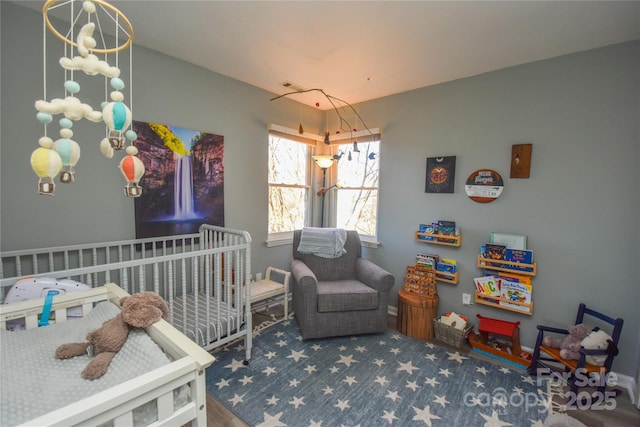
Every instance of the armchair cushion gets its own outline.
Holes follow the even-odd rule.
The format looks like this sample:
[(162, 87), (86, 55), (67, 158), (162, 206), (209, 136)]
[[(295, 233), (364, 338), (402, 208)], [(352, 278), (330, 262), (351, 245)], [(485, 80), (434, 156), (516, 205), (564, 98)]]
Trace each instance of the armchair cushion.
[(378, 292), (374, 289), (357, 280), (343, 280), (341, 281), (327, 281), (318, 283), (317, 288), (318, 305), (317, 308), (318, 312), (331, 312), (342, 311), (365, 310), (373, 310), (377, 309), (379, 303), (378, 298)]

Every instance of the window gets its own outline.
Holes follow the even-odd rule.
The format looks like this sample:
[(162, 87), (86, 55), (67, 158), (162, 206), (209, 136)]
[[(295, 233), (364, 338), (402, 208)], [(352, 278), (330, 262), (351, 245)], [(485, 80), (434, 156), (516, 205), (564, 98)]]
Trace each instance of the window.
[(338, 162), (337, 171), (337, 181), (340, 187), (336, 192), (336, 227), (355, 230), (365, 237), (377, 238), (377, 223), (379, 176), (379, 163), (378, 159), (380, 144), (379, 139), (368, 142), (357, 142), (358, 152), (354, 152), (353, 144), (342, 144), (338, 146), (338, 153), (344, 153)]
[(310, 187), (310, 169), (311, 149), (309, 145), (294, 140), (275, 132), (270, 132), (268, 154), (269, 158), (268, 169), (269, 204), (268, 220), (269, 226), (268, 236), (272, 237), (280, 233), (289, 233), (296, 229), (302, 228), (309, 223)]

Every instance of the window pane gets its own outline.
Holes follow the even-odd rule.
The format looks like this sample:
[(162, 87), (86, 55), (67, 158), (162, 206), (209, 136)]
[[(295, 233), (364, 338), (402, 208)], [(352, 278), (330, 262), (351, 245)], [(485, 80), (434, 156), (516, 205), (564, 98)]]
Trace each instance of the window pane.
[[(378, 187), (378, 176), (379, 164), (378, 160), (379, 148), (379, 140), (367, 143), (358, 143), (357, 146), (360, 152), (353, 152), (353, 144), (341, 145), (340, 151), (346, 152), (338, 163), (338, 176), (340, 184), (345, 187)], [(348, 160), (349, 151), (351, 154), (351, 160)]]
[(285, 232), (303, 228), (305, 225), (306, 203), (308, 199), (308, 190), (305, 188), (299, 188), (277, 187), (270, 186), (269, 191), (269, 233), (274, 233)]
[(308, 149), (305, 144), (300, 143), (276, 136), (270, 134), (269, 141), (269, 154), (268, 177), (268, 183), (273, 184), (306, 185), (306, 172)]
[(377, 205), (378, 189), (360, 189), (356, 190), (348, 189), (337, 189), (338, 206), (337, 217), (337, 227), (348, 229), (355, 230), (364, 235), (376, 236), (377, 212)]

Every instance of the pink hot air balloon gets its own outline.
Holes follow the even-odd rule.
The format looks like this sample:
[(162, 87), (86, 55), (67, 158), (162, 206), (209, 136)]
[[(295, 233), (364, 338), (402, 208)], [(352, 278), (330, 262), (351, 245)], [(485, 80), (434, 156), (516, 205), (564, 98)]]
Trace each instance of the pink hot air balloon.
[(129, 197), (139, 197), (142, 193), (142, 188), (138, 184), (143, 175), (144, 175), (145, 169), (143, 162), (138, 158), (136, 156), (138, 152), (137, 148), (133, 146), (129, 146), (126, 150), (127, 155), (121, 160), (119, 167), (127, 182), (124, 188), (125, 194)]

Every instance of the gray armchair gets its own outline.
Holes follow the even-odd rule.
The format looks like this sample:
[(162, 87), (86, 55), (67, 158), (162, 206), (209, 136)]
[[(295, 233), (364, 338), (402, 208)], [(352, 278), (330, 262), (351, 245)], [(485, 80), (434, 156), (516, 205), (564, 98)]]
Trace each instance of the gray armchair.
[(361, 257), (361, 243), (358, 233), (354, 231), (347, 231), (347, 238), (344, 247), (347, 252), (338, 258), (328, 259), (311, 254), (298, 252), (301, 234), (301, 230), (295, 230), (293, 241), (293, 259), (291, 263), (292, 275), (294, 279), (292, 290), (294, 311), (304, 339), (325, 337), (384, 332), (387, 328), (387, 317), (388, 295), (394, 283), (394, 277), (382, 268)]

